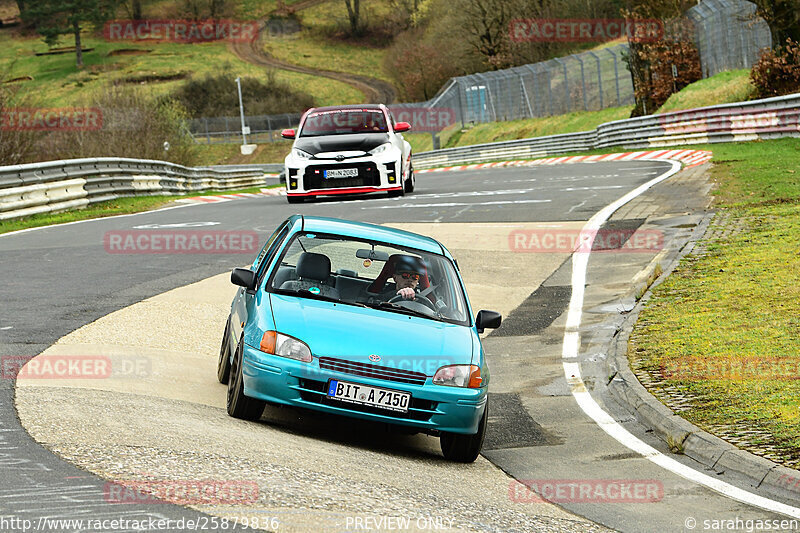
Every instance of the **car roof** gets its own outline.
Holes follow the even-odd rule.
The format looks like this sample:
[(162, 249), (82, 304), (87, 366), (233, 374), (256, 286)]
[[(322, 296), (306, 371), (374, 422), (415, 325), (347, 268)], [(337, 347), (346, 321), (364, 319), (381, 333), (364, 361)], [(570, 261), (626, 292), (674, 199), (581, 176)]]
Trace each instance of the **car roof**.
[[(302, 224), (305, 231), (335, 234), (346, 236), (357, 237), (413, 248), (445, 256), (452, 259), (448, 251), (436, 240), (430, 237), (407, 231), (373, 224), (335, 218), (311, 216), (303, 216)], [(298, 222), (301, 217), (296, 215)]]
[(309, 113), (313, 112), (328, 111), (332, 111), (346, 109), (361, 109), (378, 111), (382, 111), (383, 108), (381, 104), (351, 104), (349, 105), (343, 105), (320, 107), (312, 108), (308, 110)]

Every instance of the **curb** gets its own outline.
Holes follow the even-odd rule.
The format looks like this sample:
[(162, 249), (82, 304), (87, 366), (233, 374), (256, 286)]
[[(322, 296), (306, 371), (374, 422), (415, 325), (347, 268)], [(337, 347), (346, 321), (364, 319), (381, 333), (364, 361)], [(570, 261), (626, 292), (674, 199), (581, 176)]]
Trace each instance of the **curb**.
[[(682, 259), (693, 250), (695, 244), (705, 233), (716, 212), (712, 211), (695, 227), (688, 241), (666, 258), (667, 266), (630, 312), (624, 315), (616, 333), (610, 342), (606, 367), (610, 380), (606, 386), (611, 396), (647, 428), (652, 431), (669, 446), (672, 452), (685, 455), (719, 474), (730, 471), (744, 477), (750, 488), (762, 490), (771, 496), (789, 502), (794, 505), (800, 505), (800, 471), (794, 470), (743, 450), (701, 429), (679, 416), (650, 393), (639, 381), (631, 369), (627, 357), (628, 341), (643, 308), (652, 295), (652, 288), (657, 287), (672, 273)], [(644, 270), (646, 280), (661, 261), (657, 256)], [(634, 287), (629, 295), (634, 298), (638, 289)]]
[(627, 152), (582, 156), (575, 156), (553, 157), (540, 159), (503, 161), (423, 169), (415, 169), (414, 173), (427, 173), (436, 172), (470, 170), (501, 167), (523, 167), (547, 165), (596, 162), (670, 159), (680, 161), (688, 168), (700, 165), (709, 161), (712, 156), (712, 152), (697, 150), (652, 150), (650, 151)]

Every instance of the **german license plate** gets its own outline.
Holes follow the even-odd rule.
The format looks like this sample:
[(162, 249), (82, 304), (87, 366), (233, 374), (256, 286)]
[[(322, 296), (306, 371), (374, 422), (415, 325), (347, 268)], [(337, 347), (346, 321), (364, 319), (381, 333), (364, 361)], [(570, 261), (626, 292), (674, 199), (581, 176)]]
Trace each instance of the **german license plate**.
[(352, 168), (350, 169), (337, 169), (325, 170), (324, 173), (325, 178), (341, 178), (358, 177), (358, 168)]
[(330, 380), (328, 389), (327, 396), (341, 401), (358, 404), (374, 406), (395, 411), (407, 412), (411, 395), (412, 394), (403, 392), (334, 380)]

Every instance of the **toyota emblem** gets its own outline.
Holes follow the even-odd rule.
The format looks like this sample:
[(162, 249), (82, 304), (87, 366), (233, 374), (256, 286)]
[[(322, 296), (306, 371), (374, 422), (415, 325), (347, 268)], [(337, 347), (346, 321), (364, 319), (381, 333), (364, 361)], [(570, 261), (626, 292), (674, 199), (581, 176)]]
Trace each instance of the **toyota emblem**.
[(381, 358), (380, 356), (376, 354), (371, 354), (373, 355), (369, 355), (369, 357), (370, 361), (374, 362), (378, 362), (382, 359)]

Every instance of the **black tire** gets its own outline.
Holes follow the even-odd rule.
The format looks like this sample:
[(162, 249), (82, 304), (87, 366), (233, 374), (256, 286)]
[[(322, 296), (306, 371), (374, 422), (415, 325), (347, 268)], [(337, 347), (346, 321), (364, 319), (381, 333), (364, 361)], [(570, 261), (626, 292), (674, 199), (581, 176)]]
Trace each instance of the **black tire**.
[(410, 170), (410, 174), (409, 177), (406, 181), (404, 187), (404, 191), (405, 193), (409, 193), (413, 192), (415, 187), (414, 183), (414, 179), (413, 168)]
[(488, 417), (488, 399), (476, 434), (470, 435), (447, 433), (442, 433), (440, 440), (440, 444), (442, 452), (445, 458), (451, 461), (463, 463), (471, 463), (475, 461), (480, 454), (484, 441)]
[(230, 359), (230, 343), (229, 339), (230, 335), (230, 317), (229, 315), (226, 325), (220, 349), (220, 353), (218, 363), (217, 376), (220, 383), (224, 384), (228, 383), (231, 366)]
[(303, 197), (291, 196), (287, 196), (288, 203), (293, 204), (298, 204), (303, 203), (304, 199)]
[(227, 401), (227, 412), (231, 417), (247, 420), (259, 420), (265, 408), (266, 402), (245, 396), (243, 388), (242, 362), (244, 341), (242, 336), (239, 342), (234, 356), (229, 375)]

